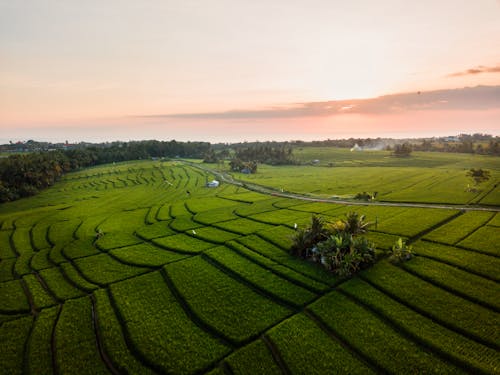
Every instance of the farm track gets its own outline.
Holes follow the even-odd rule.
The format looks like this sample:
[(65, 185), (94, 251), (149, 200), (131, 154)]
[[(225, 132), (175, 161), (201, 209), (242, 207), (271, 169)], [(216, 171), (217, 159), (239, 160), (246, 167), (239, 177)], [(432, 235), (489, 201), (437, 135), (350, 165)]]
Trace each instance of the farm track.
[[(128, 303), (124, 295), (114, 291), (139, 279), (159, 274), (164, 281), (163, 289), (171, 294), (189, 322), (230, 350), (198, 367), (194, 373), (204, 373), (219, 369), (225, 373), (237, 373), (230, 363), (232, 355), (260, 343), (275, 366), (284, 374), (292, 374), (299, 357), (290, 355), (292, 349), (278, 340), (284, 326), (295, 317), (302, 316), (312, 323), (313, 334), (324, 335), (362, 365), (376, 373), (394, 373), (372, 353), (359, 346), (348, 336), (330, 326), (314, 309), (317, 303), (332, 293), (339, 293), (362, 308), (365, 313), (374, 315), (406, 340), (448, 365), (453, 365), (466, 372), (484, 374), (493, 373), (497, 362), (487, 363), (489, 357), (479, 361), (467, 353), (455, 354), (438, 343), (429, 341), (392, 317), (369, 304), (349, 290), (350, 280), (336, 280), (322, 274), (320, 270), (288, 256), (286, 243), (278, 237), (293, 232), (293, 222), (311, 215), (306, 206), (294, 208), (285, 199), (292, 198), (306, 203), (323, 202), (347, 205), (418, 208), (439, 208), (458, 211), (454, 214), (437, 216), (431, 223), (406, 236), (410, 243), (427, 245), (426, 235), (451, 225), (467, 211), (484, 211), (499, 212), (500, 208), (449, 205), (343, 201), (301, 196), (219, 178), (227, 183), (215, 191), (204, 189), (201, 183), (217, 173), (182, 165), (175, 167), (147, 169), (131, 167), (122, 174), (106, 173), (106, 182), (84, 178), (74, 178), (70, 185), (79, 190), (109, 195), (97, 207), (107, 207), (106, 216), (92, 219), (92, 212), (84, 209), (76, 219), (61, 211), (29, 221), (13, 220), (6, 242), (14, 254), (7, 259), (20, 260), (29, 255), (26, 272), (12, 263), (12, 280), (18, 280), (29, 310), (18, 317), (13, 309), (11, 319), (0, 321), (0, 339), (2, 328), (27, 316), (33, 317), (22, 355), (24, 372), (29, 371), (28, 349), (38, 316), (47, 309), (58, 308), (47, 344), (52, 353), (51, 360), (54, 373), (60, 373), (65, 360), (58, 351), (62, 344), (57, 340), (64, 340), (58, 318), (68, 302), (73, 305), (85, 298), (89, 305), (89, 331), (93, 338), (90, 348), (111, 374), (125, 373), (122, 360), (106, 344), (108, 330), (98, 313), (100, 300), (96, 298), (96, 291), (104, 290), (109, 302), (128, 356), (152, 372), (167, 373), (170, 365), (157, 359), (134, 330), (141, 320), (131, 321), (122, 310)], [(225, 278), (241, 290), (287, 310), (263, 328), (236, 339), (223, 321), (206, 314), (201, 307), (210, 303), (208, 296), (196, 294), (177, 273), (172, 276), (169, 269), (195, 259), (212, 268), (213, 276)], [(500, 349), (489, 337), (462, 327), (417, 305), (365, 276), (372, 270), (365, 270), (360, 279), (389, 299), (450, 333), (461, 337), (487, 353)], [(499, 309), (491, 300), (424, 275), (403, 264), (396, 269), (464, 302), (498, 314)], [(158, 251), (187, 257), (173, 258), (159, 266), (143, 265), (132, 258), (115, 255), (134, 249), (136, 243), (153, 247)], [(139, 228), (160, 228), (163, 224), (170, 232), (164, 237), (182, 236), (206, 245), (198, 250), (185, 250), (156, 243), (152, 230), (138, 233)], [(500, 281), (457, 261), (417, 252), (418, 258), (435, 260), (435, 268), (448, 263), (468, 274), (496, 283)], [(23, 277), (32, 274), (54, 303), (43, 307), (35, 306), (36, 297)], [(448, 247), (497, 259), (498, 256), (463, 247), (457, 244), (493, 221), (493, 216)], [(300, 302), (280, 292), (304, 289), (315, 296), (306, 302)], [(231, 254), (242, 262), (239, 268), (218, 258), (215, 251)], [(221, 217), (209, 224), (197, 219), (196, 215), (212, 211)], [(99, 228), (108, 228), (102, 240), (92, 241), (92, 246), (83, 241), (93, 236)], [(250, 201), (244, 198), (249, 190), (272, 198)], [(225, 225), (234, 221), (259, 229), (254, 231)], [(222, 211), (216, 207), (223, 202), (230, 206), (231, 202), (238, 207)], [(250, 276), (242, 268), (245, 264), (259, 270)], [(47, 252), (47, 268), (38, 268), (44, 263), (37, 256)], [(115, 232), (127, 234), (126, 240), (118, 237), (116, 244), (111, 235)], [(274, 280), (275, 284), (266, 284), (259, 277), (260, 273), (267, 280)], [(245, 313), (251, 314), (252, 301), (244, 301), (248, 306)], [(228, 301), (221, 301), (221, 306), (235, 307)], [(392, 219), (408, 213), (404, 210), (395, 214)], [(403, 225), (396, 236), (405, 234), (406, 229)], [(77, 251), (71, 248), (75, 243), (83, 247)], [(104, 259), (105, 263), (93, 263), (93, 259)], [(339, 210), (332, 218), (341, 216), (344, 211)], [(156, 334), (152, 331), (144, 333), (150, 338)], [(102, 278), (109, 271), (117, 275)], [(379, 235), (395, 236), (382, 230)], [(289, 220), (282, 223), (279, 214)], [(45, 224), (44, 218), (50, 218), (50, 223)], [(227, 236), (228, 240), (221, 240), (219, 236)], [(56, 284), (55, 279), (66, 285)]]

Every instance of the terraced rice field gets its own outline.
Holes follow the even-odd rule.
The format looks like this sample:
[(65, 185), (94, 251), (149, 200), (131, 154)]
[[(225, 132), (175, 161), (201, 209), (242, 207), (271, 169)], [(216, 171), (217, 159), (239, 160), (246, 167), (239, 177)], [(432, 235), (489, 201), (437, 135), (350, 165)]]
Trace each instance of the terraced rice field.
[[(0, 206), (0, 374), (167, 374), (227, 374), (450, 373), (499, 374), (500, 370), (500, 253), (498, 249), (499, 215), (492, 211), (472, 212), (434, 208), (351, 206), (308, 202), (262, 195), (226, 183), (213, 190), (204, 185), (215, 176), (180, 162), (143, 161), (97, 167), (68, 175), (59, 184), (34, 197)], [(314, 212), (334, 221), (353, 209), (377, 222), (369, 236), (383, 252), (378, 263), (350, 280), (342, 280), (312, 264), (288, 255), (295, 224), (306, 224)], [(400, 236), (412, 242), (416, 255), (411, 261), (395, 266), (382, 255)], [(417, 174), (411, 180), (418, 183)]]

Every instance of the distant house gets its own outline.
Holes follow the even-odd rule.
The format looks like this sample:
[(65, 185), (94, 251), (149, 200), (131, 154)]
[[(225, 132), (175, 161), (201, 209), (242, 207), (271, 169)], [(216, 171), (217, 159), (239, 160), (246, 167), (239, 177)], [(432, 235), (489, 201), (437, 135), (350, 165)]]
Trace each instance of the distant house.
[(253, 172), (248, 168), (243, 168), (241, 171), (241, 173), (246, 174), (250, 174)]
[(351, 152), (354, 151), (363, 151), (363, 148), (361, 147), (356, 143), (350, 150)]
[(206, 186), (210, 188), (215, 188), (219, 186), (220, 182), (216, 180), (211, 180), (213, 181), (208, 182)]

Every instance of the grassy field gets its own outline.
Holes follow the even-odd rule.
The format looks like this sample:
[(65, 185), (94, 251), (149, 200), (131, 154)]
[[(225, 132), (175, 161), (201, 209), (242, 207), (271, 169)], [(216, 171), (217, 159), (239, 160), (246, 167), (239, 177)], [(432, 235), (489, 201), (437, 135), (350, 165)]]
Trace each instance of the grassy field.
[[(500, 191), (497, 187), (500, 180), (500, 164), (497, 157), (474, 155), (422, 152), (415, 152), (408, 158), (393, 158), (388, 151), (365, 151), (351, 152), (347, 149), (317, 148), (295, 149), (296, 159), (303, 163), (309, 163), (314, 160), (319, 162), (313, 165), (289, 166), (272, 166), (260, 165), (256, 174), (252, 175), (236, 174), (236, 178), (246, 181), (292, 192), (321, 197), (350, 197), (362, 192), (378, 192), (377, 201), (399, 202), (442, 203), (459, 204), (478, 203), (492, 205), (500, 205)], [(466, 191), (468, 184), (472, 185), (470, 180), (464, 175), (469, 168), (483, 168), (491, 171), (491, 179), (482, 185), (477, 193)]]
[[(215, 176), (183, 162), (138, 161), (97, 167), (70, 174), (37, 196), (0, 206), (0, 373), (5, 374), (155, 374), (209, 374), (455, 373), (500, 374), (500, 288), (498, 239), (499, 215), (493, 211), (471, 212), (434, 208), (356, 206), (304, 201), (260, 194), (226, 183), (214, 189), (204, 187)], [(465, 203), (487, 199), (492, 209), (500, 203), (498, 191), (493, 188), (500, 175), (498, 159), (462, 155), (417, 153), (409, 159), (393, 159), (383, 152), (352, 153), (348, 151), (311, 148), (295, 152), (303, 160), (320, 159), (320, 166), (277, 167), (259, 166), (258, 175), (245, 177), (253, 182), (319, 196), (348, 195), (360, 191), (379, 191), (380, 199), (394, 201)], [(315, 212), (334, 222), (350, 210), (359, 212), (376, 222), (368, 236), (384, 252), (401, 236), (413, 243), (415, 258), (403, 264), (393, 264), (383, 257), (377, 264), (347, 281), (288, 254), (295, 223), (303, 226)], [(480, 167), (492, 170), (492, 178), (478, 194), (464, 192), (466, 168)]]

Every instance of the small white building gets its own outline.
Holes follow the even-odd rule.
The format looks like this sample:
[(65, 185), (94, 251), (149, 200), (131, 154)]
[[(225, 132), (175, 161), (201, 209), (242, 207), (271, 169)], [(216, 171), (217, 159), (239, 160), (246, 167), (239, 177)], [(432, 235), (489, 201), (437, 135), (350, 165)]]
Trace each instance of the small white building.
[(363, 148), (361, 147), (356, 143), (350, 150), (351, 152), (356, 151), (363, 151)]
[(216, 180), (213, 180), (207, 183), (207, 187), (214, 188), (218, 187), (220, 183), (220, 182)]

